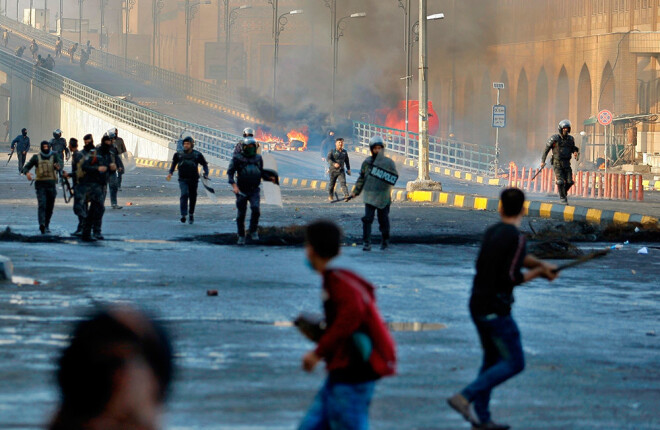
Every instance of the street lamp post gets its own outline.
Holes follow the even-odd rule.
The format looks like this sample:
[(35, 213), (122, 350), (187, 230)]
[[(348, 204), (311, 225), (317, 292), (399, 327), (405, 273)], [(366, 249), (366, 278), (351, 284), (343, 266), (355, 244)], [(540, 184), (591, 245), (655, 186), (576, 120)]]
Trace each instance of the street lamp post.
[(29, 7), (29, 12), (28, 23), (31, 27), (33, 24), (32, 22), (33, 0), (30, 0)]
[(190, 30), (190, 25), (192, 20), (198, 11), (201, 4), (208, 4), (212, 3), (208, 0), (204, 1), (195, 1), (185, 0), (185, 9), (186, 31), (186, 76), (189, 77), (189, 50), (191, 37)]
[(405, 157), (407, 158), (409, 154), (409, 109), (410, 83), (412, 78), (411, 71), (411, 50), (413, 42), (411, 40), (411, 27), (410, 20), (411, 0), (406, 0), (404, 5), (404, 0), (399, 0), (399, 6), (404, 10), (404, 53), (406, 57), (406, 61), (405, 80), (405, 130), (404, 145)]
[[(283, 14), (278, 17), (276, 26), (273, 34), (274, 38), (274, 49), (273, 72), (273, 85), (271, 114), (271, 118), (274, 119), (275, 103), (276, 99), (277, 79), (277, 70), (279, 47), (279, 38), (281, 33), (285, 27), (288, 22), (287, 15), (292, 15), (304, 13), (302, 9), (297, 9)], [(274, 1), (277, 3), (277, 0)]]
[(427, 20), (443, 19), (445, 14), (438, 14), (427, 16), (427, 0), (420, 0), (419, 7), (419, 94), (419, 136), (418, 177), (416, 181), (418, 185), (422, 187), (426, 186), (433, 187), (429, 174), (429, 147), (428, 124), (428, 62), (427, 35)]
[[(58, 34), (60, 35), (62, 34), (63, 16), (63, 0), (60, 0), (59, 11), (59, 29)], [(17, 3), (18, 5), (18, 0)]]
[(105, 8), (107, 0), (99, 0), (100, 6), (100, 29), (99, 48), (102, 52), (103, 51), (104, 43), (105, 12)]
[[(79, 46), (81, 50), (82, 48), (82, 28), (83, 8), (83, 1), (85, 0), (79, 0), (79, 18), (78, 22), (79, 36)], [(133, 0), (134, 3), (135, 0)]]
[(124, 37), (124, 69), (126, 69), (127, 65), (128, 41), (129, 23), (130, 11), (135, 4), (136, 0), (124, 0), (125, 14)]
[[(408, 26), (409, 29), (404, 37), (407, 41), (406, 46), (406, 74), (402, 79), (406, 79), (405, 100), (405, 134), (404, 147), (406, 158), (409, 154), (409, 110), (410, 88), (410, 83), (413, 77), (411, 72), (412, 64), (411, 53), (415, 43), (419, 41), (419, 21), (416, 21), (412, 26)], [(427, 20), (432, 20), (441, 19), (445, 16), (442, 14), (435, 14), (433, 15), (427, 16)], [(407, 6), (410, 7), (410, 0), (407, 0)], [(410, 13), (407, 13), (409, 22)]]
[(338, 50), (339, 38), (343, 35), (343, 31), (345, 28), (344, 20), (352, 18), (362, 18), (366, 17), (366, 12), (359, 12), (343, 17), (336, 23), (334, 35), (333, 63), (332, 86), (332, 100), (331, 115), (332, 121), (334, 124), (335, 106), (335, 98), (336, 78), (338, 62)]
[(243, 10), (252, 8), (248, 5), (244, 5), (231, 9), (231, 10), (228, 16), (228, 22), (225, 28), (226, 35), (225, 36), (225, 85), (228, 86), (229, 72), (229, 57), (230, 47), (231, 27), (234, 23), (236, 19), (236, 16), (239, 10)]
[(44, 28), (47, 33), (49, 31), (48, 24), (48, 13), (47, 0), (44, 0)]
[(163, 0), (152, 0), (152, 62), (152, 66), (156, 67), (156, 38), (159, 37), (159, 19), (160, 13), (164, 5)]
[(337, 0), (324, 0), (325, 5), (329, 8), (330, 12), (331, 45), (334, 46), (335, 40), (335, 36), (337, 9)]

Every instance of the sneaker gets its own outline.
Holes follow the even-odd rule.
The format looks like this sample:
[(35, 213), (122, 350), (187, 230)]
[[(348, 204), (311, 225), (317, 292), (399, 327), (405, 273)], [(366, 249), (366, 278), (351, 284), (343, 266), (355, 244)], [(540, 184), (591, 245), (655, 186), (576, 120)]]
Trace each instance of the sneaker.
[(259, 239), (258, 231), (257, 233), (256, 231), (251, 233), (251, 240), (254, 241), (258, 241)]
[(383, 239), (380, 246), (380, 249), (383, 250), (387, 249), (389, 246), (389, 239)]
[(39, 229), (41, 233), (41, 234), (45, 234), (46, 229), (45, 225), (41, 225), (40, 224)]
[(194, 222), (194, 216), (195, 215), (191, 214), (189, 216), (188, 222), (189, 224), (193, 224)]
[(472, 430), (509, 430), (511, 426), (504, 424), (498, 424), (492, 421), (486, 422), (488, 423), (477, 425), (473, 425)]
[(104, 235), (103, 237), (102, 233), (98, 232), (99, 233), (93, 233), (92, 236), (95, 240), (104, 240)]
[(560, 199), (561, 203), (567, 205), (568, 203), (568, 201), (566, 197)]
[(182, 216), (180, 219), (181, 223), (185, 223), (186, 221), (186, 216)]
[(328, 196), (328, 201), (333, 201), (333, 199), (334, 201), (333, 196)]
[(114, 204), (113, 206), (112, 204), (112, 209), (122, 209), (122, 206), (120, 206), (116, 204)]
[(47, 228), (46, 226), (45, 230), (45, 234), (51, 234), (51, 232), (48, 226)]
[(245, 236), (239, 236), (238, 238), (237, 245), (245, 245), (246, 241), (245, 240)]
[(366, 241), (363, 245), (363, 251), (371, 251), (371, 244), (367, 242)]
[(472, 424), (473, 426), (478, 427), (480, 422), (476, 419), (473, 415), (470, 409), (470, 403), (462, 394), (458, 393), (453, 396), (447, 400), (448, 405), (463, 416), (464, 419)]

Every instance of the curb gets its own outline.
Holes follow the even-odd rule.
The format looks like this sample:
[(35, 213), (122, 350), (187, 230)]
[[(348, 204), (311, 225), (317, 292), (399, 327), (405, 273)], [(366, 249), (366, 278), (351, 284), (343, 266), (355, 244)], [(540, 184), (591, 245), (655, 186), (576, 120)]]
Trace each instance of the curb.
[[(658, 218), (645, 215), (590, 208), (582, 206), (575, 206), (535, 201), (526, 201), (524, 206), (525, 210), (525, 215), (568, 222), (579, 221), (597, 224), (604, 223), (624, 224), (631, 223), (636, 223), (654, 225), (658, 225)], [(470, 195), (446, 192), (416, 191), (410, 192), (400, 189), (393, 189), (391, 196), (392, 200), (398, 202), (424, 202), (473, 210), (497, 211), (499, 207), (499, 199)], [(327, 188), (329, 181), (295, 178), (282, 177), (279, 184), (293, 187), (322, 190)], [(136, 159), (136, 166), (169, 169), (170, 162), (157, 161), (144, 159)], [(209, 176), (221, 177), (227, 174), (227, 170), (217, 169), (210, 169)]]

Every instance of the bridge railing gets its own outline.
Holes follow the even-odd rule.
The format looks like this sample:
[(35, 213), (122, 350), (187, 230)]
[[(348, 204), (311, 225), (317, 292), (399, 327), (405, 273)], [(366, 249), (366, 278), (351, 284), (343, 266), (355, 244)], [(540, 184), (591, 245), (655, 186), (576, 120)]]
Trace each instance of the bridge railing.
[[(441, 139), (433, 136), (429, 136), (429, 160), (430, 164), (469, 172), (485, 174), (492, 173), (495, 159), (495, 151), (493, 147), (452, 140)], [(405, 131), (378, 125), (354, 121), (353, 126), (354, 139), (358, 145), (369, 147), (369, 138), (377, 134), (382, 136), (386, 143), (388, 151), (404, 156), (408, 159), (418, 160), (419, 156), (418, 143), (418, 134), (409, 132), (408, 149), (405, 144)]]
[(184, 130), (190, 132), (195, 139), (197, 149), (206, 154), (219, 160), (231, 160), (234, 146), (238, 140), (239, 136), (173, 118), (163, 114), (109, 95), (62, 76), (46, 69), (36, 66), (25, 60), (4, 51), (0, 51), (0, 65), (10, 69), (14, 73), (20, 74), (39, 86), (48, 88), (73, 99), (80, 104), (126, 125), (158, 137), (172, 141), (176, 140)]
[[(102, 69), (134, 77), (142, 81), (148, 81), (163, 87), (180, 96), (190, 96), (220, 105), (232, 110), (246, 114), (250, 111), (247, 104), (242, 99), (238, 92), (228, 88), (193, 78), (168, 70), (150, 65), (139, 61), (128, 59), (95, 49), (92, 49), (89, 62)], [(35, 39), (39, 45), (46, 45), (54, 47), (57, 40), (57, 36), (35, 28), (4, 16), (0, 16), (0, 25), (22, 34), (31, 39)], [(63, 47), (63, 56), (75, 42), (62, 38)], [(82, 45), (76, 52), (79, 57)], [(26, 51), (25, 55), (30, 55)]]

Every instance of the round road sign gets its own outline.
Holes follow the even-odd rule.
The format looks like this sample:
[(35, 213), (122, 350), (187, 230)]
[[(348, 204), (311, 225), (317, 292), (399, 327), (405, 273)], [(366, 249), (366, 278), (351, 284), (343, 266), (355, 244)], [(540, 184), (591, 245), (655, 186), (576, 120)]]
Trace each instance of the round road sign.
[(597, 118), (599, 123), (604, 126), (611, 124), (613, 117), (612, 113), (608, 110), (603, 110), (598, 113), (598, 117)]

